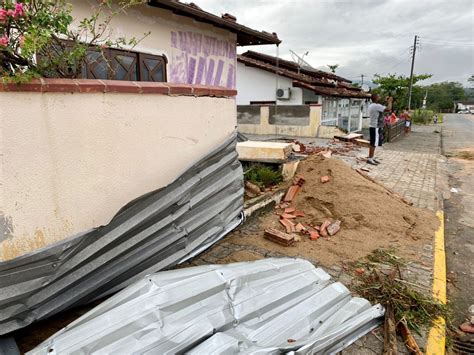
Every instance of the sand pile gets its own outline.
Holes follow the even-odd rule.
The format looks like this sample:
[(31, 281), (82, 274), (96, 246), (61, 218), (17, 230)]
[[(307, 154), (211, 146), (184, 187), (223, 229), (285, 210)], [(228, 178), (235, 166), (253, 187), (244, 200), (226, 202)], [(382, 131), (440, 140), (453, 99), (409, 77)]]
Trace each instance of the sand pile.
[[(430, 211), (409, 206), (381, 186), (366, 179), (341, 161), (334, 159), (326, 159), (320, 156), (311, 156), (300, 164), (298, 172), (306, 181), (292, 203), (293, 207), (304, 212), (305, 217), (299, 217), (296, 221), (306, 225), (310, 224), (319, 225), (326, 219), (338, 220), (342, 221), (340, 230), (334, 237), (320, 238), (313, 242), (306, 235), (293, 247), (285, 247), (263, 238), (264, 230), (269, 227), (285, 231), (284, 227), (279, 222), (279, 216), (273, 211), (260, 216), (257, 221), (250, 222), (223, 241), (224, 245), (228, 243), (247, 246), (246, 250), (265, 256), (274, 253), (303, 257), (320, 262), (323, 265), (329, 266), (341, 261), (353, 261), (361, 258), (378, 248), (396, 248), (400, 256), (416, 260), (425, 244), (430, 244), (438, 224), (435, 214)], [(330, 182), (321, 183), (320, 177), (326, 175), (330, 176)]]

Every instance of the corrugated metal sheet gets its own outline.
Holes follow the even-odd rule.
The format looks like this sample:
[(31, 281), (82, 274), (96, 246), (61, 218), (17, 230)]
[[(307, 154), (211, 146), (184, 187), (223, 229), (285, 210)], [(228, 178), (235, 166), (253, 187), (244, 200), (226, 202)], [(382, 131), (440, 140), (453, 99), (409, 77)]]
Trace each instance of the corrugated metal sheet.
[(328, 274), (307, 261), (299, 259), (282, 258), (224, 265), (209, 265), (157, 273), (146, 277), (101, 304), (32, 350), (29, 354), (119, 354), (173, 354), (178, 353), (201, 354), (254, 354), (291, 352), (296, 354), (317, 353), (325, 354), (339, 351), (378, 325), (385, 311), (380, 305), (372, 306), (367, 300), (352, 297), (348, 289), (339, 283), (332, 283)]
[(109, 224), (70, 238), (48, 247), (8, 261), (0, 262), (0, 335), (23, 327), (37, 320), (45, 318), (72, 306), (84, 303), (119, 290), (146, 275), (168, 267), (184, 260), (208, 247), (240, 223), (243, 206), (243, 173), (235, 151), (236, 137), (236, 133), (221, 146), (189, 169), (170, 185), (134, 200), (118, 212)]

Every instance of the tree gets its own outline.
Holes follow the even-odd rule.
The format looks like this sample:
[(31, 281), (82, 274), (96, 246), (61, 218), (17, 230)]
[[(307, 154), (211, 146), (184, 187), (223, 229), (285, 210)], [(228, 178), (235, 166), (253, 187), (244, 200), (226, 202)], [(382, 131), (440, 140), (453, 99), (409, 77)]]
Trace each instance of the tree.
[(339, 67), (339, 64), (334, 64), (332, 65), (327, 65), (327, 66), (333, 74), (334, 73), (335, 73), (337, 68)]
[(474, 73), (472, 76), (471, 74), (471, 78), (470, 76), (467, 80), (473, 88), (474, 86)]
[(465, 99), (465, 91), (461, 83), (453, 82), (442, 82), (440, 83), (435, 83), (428, 86), (423, 87), (423, 88), (427, 94), (427, 108), (436, 111), (450, 111), (454, 108), (454, 103)]
[[(383, 97), (386, 96), (392, 96), (394, 99), (394, 109), (398, 111), (407, 107), (408, 101), (408, 95), (410, 83), (410, 78), (403, 75), (390, 74), (387, 76), (383, 76), (376, 74), (374, 77), (373, 82), (379, 86), (372, 91), (379, 94)], [(416, 98), (419, 94), (419, 90), (417, 90), (415, 84), (432, 76), (431, 74), (413, 75), (413, 84), (412, 101), (415, 106)]]
[(54, 77), (75, 78), (81, 75), (83, 64), (89, 50), (100, 52), (106, 63), (110, 66), (104, 55), (104, 49), (110, 47), (119, 48), (126, 47), (131, 49), (140, 41), (134, 38), (128, 39), (121, 37), (112, 40), (110, 24), (113, 17), (131, 7), (143, 2), (143, 0), (133, 0), (121, 1), (113, 5), (111, 0), (100, 1), (94, 8), (90, 17), (83, 19), (72, 29), (73, 19), (71, 15), (72, 9), (66, 0), (24, 0), (20, 2), (16, 0), (2, 0), (0, 4), (0, 76), (4, 79), (16, 81), (27, 81), (34, 77)]

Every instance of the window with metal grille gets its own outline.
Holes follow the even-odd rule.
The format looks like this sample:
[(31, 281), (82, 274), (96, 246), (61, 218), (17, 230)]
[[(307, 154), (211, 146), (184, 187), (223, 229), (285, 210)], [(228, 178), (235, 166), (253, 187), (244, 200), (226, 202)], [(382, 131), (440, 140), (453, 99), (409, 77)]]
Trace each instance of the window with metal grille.
[(101, 51), (89, 50), (83, 66), (82, 74), (83, 78), (94, 79), (126, 80), (129, 81), (141, 81), (166, 82), (166, 57), (148, 54), (127, 51), (114, 49), (107, 49), (100, 52)]

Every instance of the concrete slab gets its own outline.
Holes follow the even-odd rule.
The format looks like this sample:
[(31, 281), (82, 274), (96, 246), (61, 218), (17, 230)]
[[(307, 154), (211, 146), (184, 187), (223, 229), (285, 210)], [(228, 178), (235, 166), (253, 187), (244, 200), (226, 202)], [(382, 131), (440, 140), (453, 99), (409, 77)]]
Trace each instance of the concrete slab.
[(272, 163), (282, 163), (287, 161), (292, 151), (292, 143), (265, 142), (259, 141), (246, 141), (237, 143), (237, 149), (239, 160), (246, 161)]

